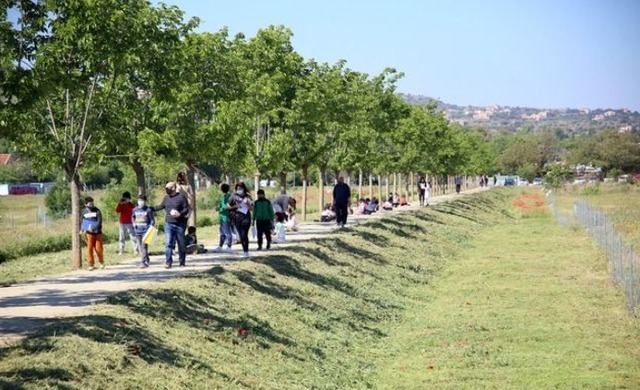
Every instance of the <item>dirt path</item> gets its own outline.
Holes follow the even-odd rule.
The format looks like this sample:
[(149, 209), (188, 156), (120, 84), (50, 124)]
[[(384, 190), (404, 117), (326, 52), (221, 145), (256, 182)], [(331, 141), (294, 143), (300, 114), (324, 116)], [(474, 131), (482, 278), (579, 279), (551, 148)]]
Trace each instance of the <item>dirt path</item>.
[[(241, 260), (241, 252), (237, 246), (232, 253), (223, 254), (211, 253), (187, 256), (187, 266), (164, 269), (164, 256), (152, 256), (150, 268), (138, 269), (139, 259), (134, 259), (96, 271), (81, 270), (58, 276), (37, 279), (33, 281), (0, 288), (0, 343), (12, 342), (25, 336), (59, 317), (78, 316), (91, 309), (91, 306), (118, 292), (140, 288), (155, 282), (161, 282), (170, 278), (194, 272), (207, 270), (214, 266), (225, 266)], [(331, 234), (336, 228), (334, 224), (306, 223), (301, 225), (298, 232), (288, 233), (288, 244), (274, 245), (274, 250), (267, 252), (251, 252), (251, 256), (263, 256), (285, 250), (289, 246)], [(398, 211), (382, 212), (367, 216), (349, 216), (349, 227), (368, 220), (392, 215)], [(445, 195), (431, 198), (432, 205), (453, 199), (458, 195)], [(401, 208), (400, 212), (414, 211), (419, 207), (411, 206)], [(480, 192), (485, 189), (479, 188), (463, 192), (469, 194)], [(211, 241), (203, 240), (207, 248), (211, 249), (214, 245)], [(250, 251), (255, 250), (256, 244), (252, 241)]]

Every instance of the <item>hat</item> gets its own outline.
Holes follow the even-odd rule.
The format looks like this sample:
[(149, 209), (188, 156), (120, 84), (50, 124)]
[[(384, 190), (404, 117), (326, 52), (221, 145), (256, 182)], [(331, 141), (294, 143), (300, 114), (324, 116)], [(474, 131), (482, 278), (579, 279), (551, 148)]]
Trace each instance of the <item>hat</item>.
[(177, 186), (175, 182), (168, 182), (165, 186), (166, 189), (175, 190)]

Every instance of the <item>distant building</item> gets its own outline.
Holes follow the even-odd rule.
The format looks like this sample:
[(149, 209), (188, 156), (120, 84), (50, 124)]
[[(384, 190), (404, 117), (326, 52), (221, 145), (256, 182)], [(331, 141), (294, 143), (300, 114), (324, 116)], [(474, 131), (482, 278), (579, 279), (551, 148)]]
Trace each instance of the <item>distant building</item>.
[(620, 127), (618, 131), (620, 132), (618, 133), (629, 133), (633, 131), (633, 126), (631, 125), (624, 125)]
[(3, 153), (1, 154), (0, 155), (0, 166), (4, 166), (9, 165), (15, 162), (15, 157), (13, 154), (9, 154)]

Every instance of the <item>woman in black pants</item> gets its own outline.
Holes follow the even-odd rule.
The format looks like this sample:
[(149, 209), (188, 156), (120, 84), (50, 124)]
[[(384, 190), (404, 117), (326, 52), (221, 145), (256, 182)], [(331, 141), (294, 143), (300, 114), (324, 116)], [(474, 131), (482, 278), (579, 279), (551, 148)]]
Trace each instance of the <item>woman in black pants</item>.
[(252, 223), (251, 214), (251, 210), (253, 206), (252, 198), (243, 182), (239, 182), (235, 187), (235, 192), (229, 200), (228, 209), (233, 213), (233, 222), (238, 232), (243, 251), (243, 257), (249, 257), (249, 231)]

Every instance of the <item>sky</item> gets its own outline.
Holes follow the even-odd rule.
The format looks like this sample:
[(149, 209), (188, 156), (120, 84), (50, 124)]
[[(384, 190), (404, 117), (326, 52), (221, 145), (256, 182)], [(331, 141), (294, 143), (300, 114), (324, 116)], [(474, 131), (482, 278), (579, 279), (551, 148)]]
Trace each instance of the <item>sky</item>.
[(251, 37), (258, 29), (271, 25), (284, 25), (292, 29), (294, 48), (305, 57), (329, 63), (344, 58), (352, 69), (373, 74), (379, 73), (386, 67), (392, 67), (406, 73), (399, 85), (399, 92), (427, 95), (458, 105), (503, 105), (545, 108), (628, 108), (640, 111), (640, 0), (521, 0), (503, 1), (457, 0), (453, 1), (407, 0), (329, 0), (317, 1), (271, 0), (222, 1), (190, 0), (164, 0), (166, 4), (178, 5), (189, 17), (196, 16), (201, 19), (200, 31), (215, 31), (227, 25), (232, 35), (240, 31)]

